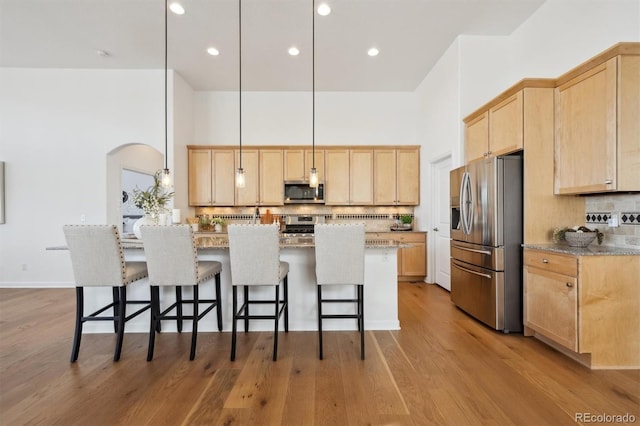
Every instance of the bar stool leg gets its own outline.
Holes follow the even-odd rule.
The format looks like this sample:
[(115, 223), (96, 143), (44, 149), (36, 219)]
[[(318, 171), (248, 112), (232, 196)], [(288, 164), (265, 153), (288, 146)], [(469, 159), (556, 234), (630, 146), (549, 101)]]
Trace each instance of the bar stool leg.
[(235, 362), (236, 347), (236, 343), (237, 321), (237, 286), (233, 286), (232, 293), (233, 293), (232, 298), (233, 319), (232, 322), (232, 336), (231, 353), (230, 360)]
[(120, 294), (118, 308), (118, 326), (116, 346), (113, 361), (119, 361), (121, 353), (122, 346), (124, 334), (126, 311), (126, 286), (120, 286)]
[(180, 286), (176, 286), (175, 290), (176, 294), (176, 299), (177, 325), (177, 329), (179, 333), (182, 331), (183, 322), (182, 317), (183, 317), (182, 294), (182, 287)]
[(243, 291), (244, 289), (244, 307), (245, 305), (244, 314), (245, 316), (244, 321), (244, 329), (245, 333), (249, 331), (249, 288), (248, 286), (244, 286)]
[(118, 329), (118, 322), (117, 318), (118, 314), (119, 296), (119, 288), (117, 287), (112, 287), (112, 297), (114, 305), (113, 306), (114, 328), (114, 333), (117, 333)]
[(319, 342), (318, 340), (319, 346), (319, 359), (322, 360), (323, 358), (323, 347), (322, 324), (322, 292), (321, 287), (319, 284), (317, 287), (317, 294), (318, 304), (317, 302), (318, 310), (318, 334)]
[(76, 287), (76, 318), (74, 338), (71, 356), (70, 361), (72, 363), (76, 362), (78, 357), (81, 340), (82, 331), (83, 325), (83, 320), (82, 320), (84, 308), (83, 305), (83, 287)]
[(193, 289), (193, 315), (192, 334), (191, 345), (190, 360), (193, 360), (195, 357), (197, 338), (198, 324), (198, 309), (199, 305), (198, 303), (199, 297), (198, 290), (198, 286), (194, 284)]
[(279, 304), (280, 306), (279, 297), (279, 284), (275, 286), (275, 305), (274, 338), (273, 361), (277, 361), (278, 338), (279, 311)]
[(284, 304), (285, 302), (284, 311), (284, 318), (285, 332), (289, 332), (289, 319), (288, 298), (288, 275), (286, 275), (283, 280), (284, 292)]
[(358, 285), (358, 301), (359, 309), (358, 307), (359, 315), (359, 320), (358, 318), (359, 324), (361, 345), (361, 359), (364, 360), (365, 358), (364, 325), (364, 289), (363, 285)]
[(151, 306), (151, 318), (149, 336), (148, 352), (147, 357), (147, 361), (151, 361), (153, 358), (155, 338), (156, 331), (158, 330), (158, 323), (160, 322), (158, 318), (159, 310), (159, 294), (157, 286), (150, 286)]
[(216, 295), (215, 294), (216, 301), (216, 308), (217, 320), (218, 330), (221, 332), (223, 328), (222, 318), (221, 301), (221, 279), (219, 273), (215, 275), (215, 287)]

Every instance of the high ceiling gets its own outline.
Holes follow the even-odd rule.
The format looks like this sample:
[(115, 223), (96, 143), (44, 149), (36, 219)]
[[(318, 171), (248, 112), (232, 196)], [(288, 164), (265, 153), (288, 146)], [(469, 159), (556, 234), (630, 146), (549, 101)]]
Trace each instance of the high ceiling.
[[(545, 0), (326, 0), (333, 10), (328, 16), (315, 15), (315, 90), (320, 91), (413, 91), (458, 35), (508, 35), (530, 16)], [(164, 0), (0, 0), (0, 67), (100, 68), (117, 69), (155, 69), (164, 67)], [(242, 91), (306, 91), (312, 88), (312, 0), (242, 0)], [(169, 12), (168, 31), (168, 63), (196, 90), (239, 90), (238, 0), (180, 0), (187, 12), (179, 16)], [(294, 58), (286, 52), (294, 44), (302, 52)], [(375, 46), (381, 51), (377, 57), (369, 57), (366, 50)], [(218, 56), (209, 56), (205, 51), (213, 45), (221, 52)], [(97, 55), (98, 50), (108, 52), (107, 56)]]

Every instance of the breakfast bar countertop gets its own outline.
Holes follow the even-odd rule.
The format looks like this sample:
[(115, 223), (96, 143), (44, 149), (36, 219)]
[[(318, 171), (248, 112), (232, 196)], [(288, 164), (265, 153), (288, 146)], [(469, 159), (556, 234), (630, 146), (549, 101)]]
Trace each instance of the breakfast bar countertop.
[[(196, 247), (199, 249), (218, 248), (223, 249), (228, 249), (228, 238), (226, 236), (196, 236)], [(315, 246), (313, 237), (280, 237), (280, 244), (281, 248), (311, 248)], [(404, 245), (393, 240), (381, 239), (366, 239), (366, 248), (396, 248), (401, 247)], [(138, 248), (143, 249), (143, 241), (136, 239), (122, 239), (123, 248), (129, 248), (133, 249)]]

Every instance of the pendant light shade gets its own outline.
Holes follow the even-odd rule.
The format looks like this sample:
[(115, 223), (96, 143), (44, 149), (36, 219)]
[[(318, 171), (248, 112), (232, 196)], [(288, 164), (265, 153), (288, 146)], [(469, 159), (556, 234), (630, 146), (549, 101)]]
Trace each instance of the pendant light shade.
[(168, 58), (168, 0), (164, 0), (165, 2), (164, 8), (165, 28), (165, 40), (164, 63), (164, 121), (165, 143), (164, 157), (165, 161), (165, 166), (162, 173), (161, 180), (161, 185), (166, 188), (171, 187), (172, 183), (171, 175), (168, 166), (168, 133), (167, 118), (168, 114), (167, 112), (168, 108), (167, 93), (167, 80)]
[(309, 186), (313, 188), (318, 188), (318, 177), (317, 170), (315, 166), (315, 0), (311, 0), (312, 4), (312, 75), (312, 165), (309, 177)]
[(242, 0), (238, 0), (239, 9), (238, 10), (239, 24), (238, 28), (239, 52), (239, 166), (236, 171), (235, 180), (235, 186), (238, 188), (244, 188), (246, 184), (245, 173), (242, 164), (242, 23), (241, 25), (242, 17)]

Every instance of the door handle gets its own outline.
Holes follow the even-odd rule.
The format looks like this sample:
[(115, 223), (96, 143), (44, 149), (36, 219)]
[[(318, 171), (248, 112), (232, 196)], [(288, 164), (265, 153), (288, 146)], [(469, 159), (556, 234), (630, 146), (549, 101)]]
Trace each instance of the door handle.
[(432, 229), (434, 230), (433, 231), (437, 232), (440, 230), (436, 227)]
[(452, 247), (458, 249), (471, 252), (483, 254), (488, 255), (492, 254), (491, 253), (491, 252), (486, 250), (474, 249), (467, 248), (455, 245), (452, 245)]
[(453, 264), (451, 265), (459, 269), (472, 274), (488, 278), (489, 279), (493, 278), (492, 277), (491, 275), (477, 272), (466, 268), (464, 268), (456, 264)]

